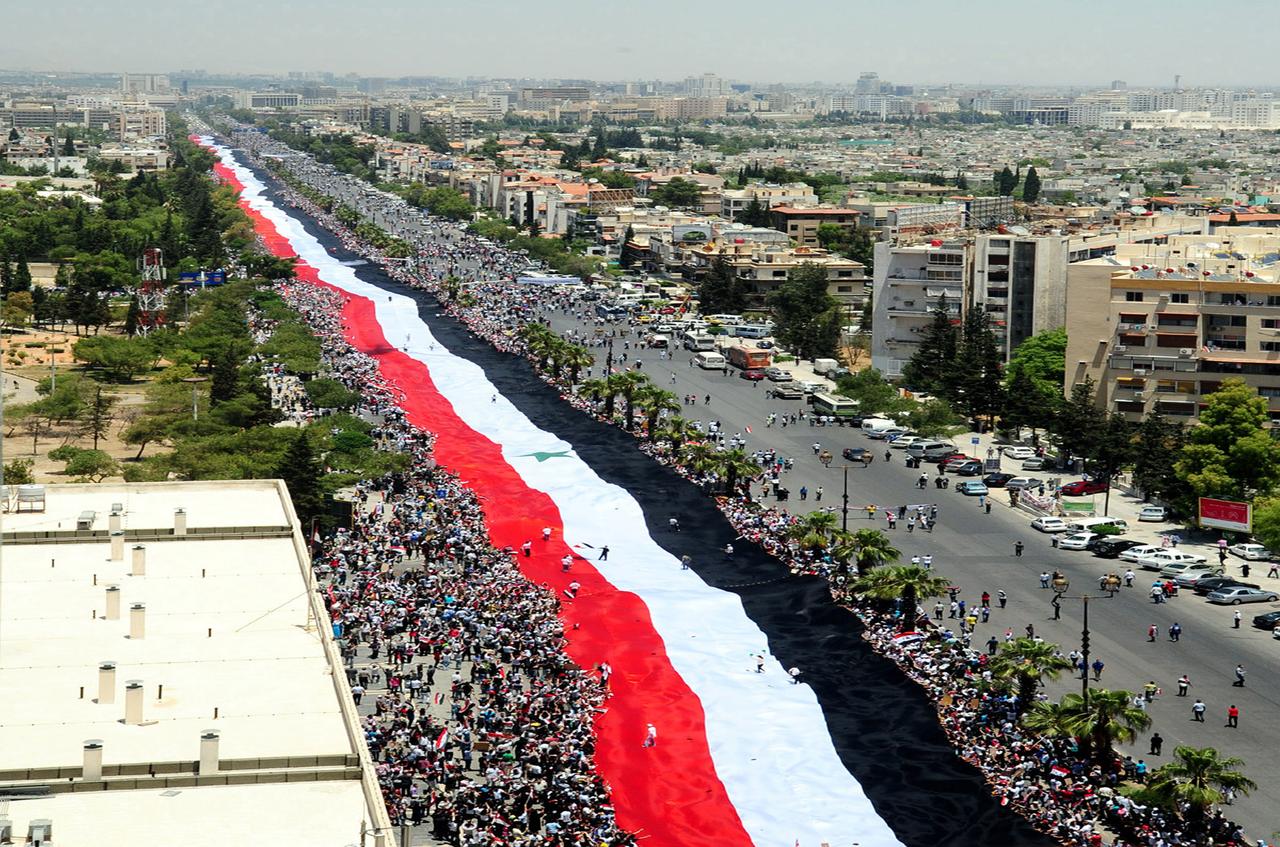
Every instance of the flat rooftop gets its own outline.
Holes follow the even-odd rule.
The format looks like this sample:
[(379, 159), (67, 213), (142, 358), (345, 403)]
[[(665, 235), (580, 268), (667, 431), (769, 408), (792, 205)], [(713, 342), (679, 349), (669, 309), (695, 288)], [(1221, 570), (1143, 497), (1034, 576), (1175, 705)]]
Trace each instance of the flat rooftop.
[[(316, 625), (308, 556), (282, 485), (273, 480), (241, 482), (47, 486), (44, 512), (5, 513), (0, 521), (0, 692), (0, 787), (47, 783), (66, 793), (8, 804), (16, 835), (26, 835), (26, 819), (53, 818), (56, 843), (214, 843), (228, 843), (229, 826), (258, 841), (279, 819), (281, 842), (344, 846), (358, 841), (360, 821), (370, 818), (361, 784), (361, 756), (367, 762), (347, 688), (323, 619)], [(256, 779), (260, 784), (219, 785), (193, 773), (206, 729), (219, 732), (218, 758), (237, 783)], [(81, 778), (85, 740), (101, 740), (106, 792)], [(142, 685), (140, 721), (126, 722), (126, 684), (136, 679)], [(109, 702), (99, 702), (102, 662), (116, 664)], [(118, 587), (119, 616), (108, 620), (108, 586)], [(111, 512), (118, 504), (124, 537), (111, 541)], [(174, 533), (174, 514), (180, 506), (186, 514), (188, 535)], [(83, 512), (95, 512), (92, 527), (75, 530)], [(130, 792), (124, 797), (111, 780), (128, 776)], [(142, 604), (142, 631), (134, 631), (134, 604)], [(143, 568), (134, 567), (135, 546), (142, 546)]]

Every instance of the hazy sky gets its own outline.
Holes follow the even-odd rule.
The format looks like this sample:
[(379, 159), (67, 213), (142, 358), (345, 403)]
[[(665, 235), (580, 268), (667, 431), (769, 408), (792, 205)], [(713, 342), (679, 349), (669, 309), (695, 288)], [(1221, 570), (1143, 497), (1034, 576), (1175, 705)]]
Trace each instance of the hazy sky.
[(1185, 85), (1231, 84), (1265, 86), (1280, 79), (1274, 48), (1280, 32), (1280, 2), (1245, 0), (1220, 7), (1200, 0), (1077, 0), (1002, 2), (983, 0), (906, 0), (899, 2), (844, 0), (697, 2), (693, 0), (455, 0), (446, 4), (430, 0), (66, 0), (15, 3), (0, 16), (0, 68), (159, 72), (183, 68), (251, 72), (321, 70), (377, 76), (421, 75), (630, 79), (676, 79), (708, 71), (743, 82), (852, 82), (861, 71), (873, 70), (891, 81), (1050, 84), (1102, 84), (1121, 78), (1133, 85), (1170, 85), (1179, 72)]

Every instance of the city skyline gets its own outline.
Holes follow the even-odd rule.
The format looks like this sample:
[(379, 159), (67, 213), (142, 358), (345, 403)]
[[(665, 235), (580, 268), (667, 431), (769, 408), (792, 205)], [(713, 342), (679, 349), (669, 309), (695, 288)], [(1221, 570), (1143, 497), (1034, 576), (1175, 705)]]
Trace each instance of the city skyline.
[[(163, 72), (185, 67), (267, 74), (320, 70), (383, 77), (420, 76), (617, 80), (640, 79), (676, 80), (710, 71), (739, 82), (845, 86), (869, 69), (888, 80), (923, 85), (1097, 87), (1122, 78), (1131, 86), (1166, 88), (1179, 76), (1183, 86), (1268, 87), (1275, 72), (1268, 61), (1267, 34), (1280, 30), (1280, 8), (1251, 1), (1235, 8), (1253, 23), (1233, 36), (1230, 57), (1204, 43), (1203, 7), (1185, 1), (1105, 7), (1105, 17), (1094, 14), (1051, 15), (1023, 4), (988, 3), (980, 16), (973, 9), (929, 0), (914, 4), (908, 16), (899, 8), (869, 7), (850, 12), (847, 5), (821, 0), (807, 7), (810, 20), (823, 26), (792, 33), (765, 26), (778, 12), (761, 0), (745, 0), (721, 18), (691, 17), (686, 6), (663, 0), (647, 5), (645, 14), (628, 16), (625, 3), (558, 0), (537, 17), (506, 0), (457, 8), (434, 8), (387, 0), (358, 15), (336, 2), (258, 4), (233, 0), (211, 7), (165, 8), (122, 0), (109, 6), (79, 2), (57, 7), (24, 6), (6, 13), (10, 43), (0, 51), (0, 67), (32, 71)], [(947, 35), (955, 50), (923, 50), (931, 32)], [(1159, 44), (1133, 43), (1158, 20)], [(254, 24), (230, 38), (230, 22), (243, 20)], [(219, 35), (204, 41), (190, 41), (191, 32)], [(64, 26), (68, 14), (82, 23), (69, 32)], [(1100, 26), (1116, 33), (1115, 39), (1098, 39)], [(486, 44), (505, 44), (512, 49), (476, 49)], [(146, 39), (139, 40), (139, 20), (145, 20)], [(503, 12), (527, 16), (509, 22)]]

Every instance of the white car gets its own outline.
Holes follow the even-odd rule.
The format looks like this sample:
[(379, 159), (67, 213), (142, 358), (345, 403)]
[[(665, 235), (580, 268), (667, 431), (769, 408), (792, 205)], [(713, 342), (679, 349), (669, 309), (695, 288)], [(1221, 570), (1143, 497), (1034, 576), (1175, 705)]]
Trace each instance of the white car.
[(1276, 593), (1257, 589), (1242, 587), (1231, 587), (1210, 593), (1207, 597), (1208, 603), (1238, 605), (1242, 603), (1261, 602), (1276, 602), (1280, 597)]
[(1269, 560), (1272, 556), (1271, 552), (1262, 545), (1254, 543), (1239, 543), (1228, 547), (1228, 550), (1231, 554), (1250, 561)]
[(932, 440), (917, 435), (908, 433), (894, 438), (890, 441), (889, 446), (893, 449), (906, 449), (912, 444), (921, 441), (928, 441)]
[(1219, 570), (1215, 570), (1205, 567), (1190, 566), (1174, 576), (1175, 583), (1181, 587), (1194, 588), (1200, 579), (1217, 576), (1223, 573)]
[(1157, 545), (1139, 545), (1128, 549), (1122, 552), (1119, 558), (1122, 560), (1135, 563), (1141, 558), (1156, 553), (1161, 552), (1164, 548)]
[(1045, 533), (1054, 533), (1068, 531), (1067, 522), (1061, 518), (1049, 516), (1041, 516), (1032, 521), (1031, 527)]
[(1089, 542), (1099, 534), (1091, 532), (1074, 532), (1060, 538), (1058, 545), (1059, 549), (1072, 550), (1084, 550)]
[(1025, 477), (1017, 476), (1008, 480), (1005, 485), (1006, 488), (1015, 490), (1020, 489), (1038, 489), (1043, 483), (1040, 479), (1033, 477)]
[(1182, 575), (1193, 572), (1210, 572), (1216, 575), (1220, 575), (1223, 569), (1214, 567), (1206, 564), (1189, 562), (1181, 562), (1168, 565), (1160, 570), (1160, 577), (1167, 579), (1176, 579)]
[(1172, 565), (1179, 564), (1202, 564), (1206, 562), (1206, 557), (1196, 554), (1186, 553), (1170, 549), (1162, 550), (1137, 558), (1136, 562), (1142, 569), (1162, 571)]
[(1025, 460), (1031, 458), (1036, 455), (1034, 448), (1023, 446), (1010, 446), (1004, 448), (1003, 455), (1014, 460)]
[(1166, 520), (1167, 514), (1165, 507), (1161, 506), (1149, 506), (1142, 507), (1138, 516), (1138, 520), (1144, 522), (1162, 522)]

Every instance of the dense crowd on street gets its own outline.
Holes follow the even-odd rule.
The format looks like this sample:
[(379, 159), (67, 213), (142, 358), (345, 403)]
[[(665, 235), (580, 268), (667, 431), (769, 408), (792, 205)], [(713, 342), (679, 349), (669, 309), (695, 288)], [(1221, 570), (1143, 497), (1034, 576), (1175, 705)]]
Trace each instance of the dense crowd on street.
[[(392, 389), (380, 381), (375, 363), (341, 342), (338, 296), (314, 287), (291, 286), (286, 297), (325, 339), (331, 367), (345, 384), (366, 394), (366, 410), (386, 418), (376, 433), (383, 446), (413, 455), (413, 468), (404, 474), (360, 484), (357, 527), (328, 540), (316, 558), (358, 697), (385, 681), (365, 727), (393, 817), (430, 822), (437, 834), (455, 844), (630, 844), (609, 818), (607, 790), (592, 774), (590, 716), (606, 694), (595, 675), (574, 668), (564, 656), (554, 596), (522, 578), (509, 552), (489, 548), (475, 498), (430, 460), (431, 438), (405, 422)], [(936, 705), (942, 725), (962, 757), (981, 770), (995, 796), (1064, 844), (1128, 847), (1248, 843), (1243, 833), (1215, 810), (1210, 841), (1179, 835), (1180, 821), (1131, 800), (1116, 790), (1121, 776), (1134, 776), (1131, 762), (1109, 770), (1090, 765), (1073, 743), (1028, 732), (1017, 723), (1017, 703), (991, 686), (987, 663), (995, 648), (975, 649), (962, 625), (956, 633), (922, 609), (889, 609), (852, 596), (842, 568), (788, 536), (797, 517), (748, 497), (722, 496), (717, 500), (736, 529), (797, 572), (828, 577), (834, 598), (858, 612), (868, 642), (918, 683)], [(558, 311), (592, 320), (576, 293), (515, 282), (527, 259), (421, 214), (396, 199), (364, 192), (359, 196), (395, 235), (409, 239), (417, 252), (412, 263), (386, 262), (389, 275), (440, 295), (444, 310), (502, 350), (528, 354), (518, 329)], [(352, 196), (348, 178), (300, 157), (280, 158), (295, 179), (328, 196)], [(377, 250), (299, 192), (284, 188), (281, 199), (321, 221), (347, 248), (377, 260)], [(701, 485), (717, 482), (713, 475), (683, 467), (669, 441), (640, 439), (640, 447)], [(757, 484), (772, 492), (790, 460), (756, 450)], [(921, 503), (893, 509), (896, 519), (931, 526), (937, 507)], [(746, 441), (722, 432), (709, 420), (702, 436), (721, 449)], [(559, 383), (564, 400), (605, 419), (599, 405)], [(255, 155), (271, 151), (272, 141), (256, 134), (240, 136)], [(917, 639), (902, 640), (903, 614), (913, 615)], [(449, 290), (449, 276), (464, 276), (467, 298)], [(433, 697), (449, 703), (444, 718), (432, 711)], [(361, 650), (375, 664), (361, 667), (354, 662)]]

